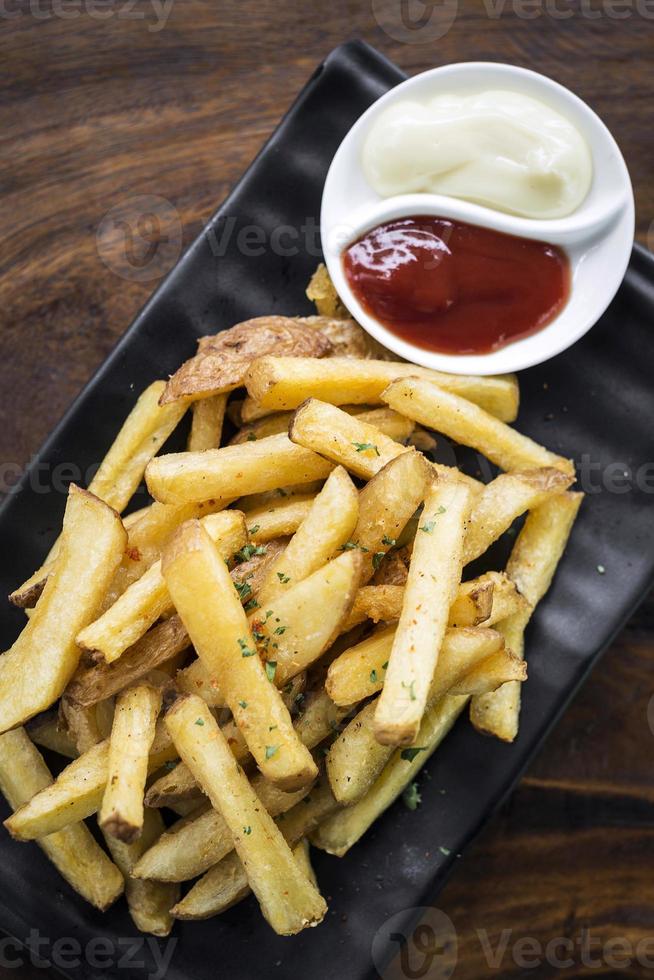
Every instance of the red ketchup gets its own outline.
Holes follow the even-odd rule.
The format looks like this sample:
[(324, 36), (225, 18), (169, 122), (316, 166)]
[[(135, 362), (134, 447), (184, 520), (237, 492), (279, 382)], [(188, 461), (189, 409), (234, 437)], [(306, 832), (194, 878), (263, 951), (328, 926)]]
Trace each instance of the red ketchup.
[(450, 354), (482, 354), (502, 348), (511, 342), (537, 332), (552, 321), (566, 303), (570, 288), (569, 265), (565, 253), (555, 246), (440, 217), (411, 216), (376, 227), (347, 248), (343, 256), (344, 271), (351, 290), (368, 314), (399, 337), (425, 349)]

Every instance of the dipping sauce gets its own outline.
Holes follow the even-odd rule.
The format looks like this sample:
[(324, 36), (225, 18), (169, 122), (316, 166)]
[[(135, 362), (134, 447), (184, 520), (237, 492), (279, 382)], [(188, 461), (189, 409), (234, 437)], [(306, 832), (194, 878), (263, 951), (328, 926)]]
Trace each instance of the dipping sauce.
[(521, 93), (502, 90), (489, 90), (465, 95), (443, 93), (423, 102), (405, 100), (395, 103), (378, 116), (367, 135), (362, 152), (362, 166), (367, 182), (383, 197), (415, 192), (435, 193), (466, 199), (495, 209), (531, 218), (550, 219), (569, 215), (584, 201), (592, 182), (592, 157), (585, 140), (574, 124), (543, 102)]
[(564, 252), (555, 246), (440, 217), (411, 216), (378, 226), (347, 248), (343, 255), (344, 274), (354, 294), (368, 314), (399, 337), (427, 350), (456, 355), (488, 353), (542, 329), (561, 311), (569, 295), (569, 264)]

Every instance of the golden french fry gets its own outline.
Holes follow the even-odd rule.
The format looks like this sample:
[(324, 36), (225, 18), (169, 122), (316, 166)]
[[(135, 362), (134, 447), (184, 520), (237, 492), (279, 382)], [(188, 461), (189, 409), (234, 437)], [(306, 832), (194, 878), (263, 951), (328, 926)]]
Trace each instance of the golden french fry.
[(305, 291), (307, 298), (314, 303), (319, 314), (335, 318), (341, 317), (345, 320), (348, 316), (348, 312), (342, 303), (325, 265), (321, 262), (314, 272)]
[(70, 734), (62, 725), (57, 710), (50, 710), (32, 719), (26, 726), (27, 733), (33, 743), (70, 759), (76, 758), (79, 753), (73, 739)]
[(359, 495), (344, 467), (337, 466), (328, 477), (322, 489), (315, 498), (307, 516), (291, 539), (283, 554), (269, 568), (266, 579), (260, 589), (259, 604), (264, 607), (277, 597), (288, 591), (323, 566), (350, 537), (356, 525), (359, 512)]
[(315, 779), (316, 767), (308, 751), (298, 740), (293, 729), (289, 713), (259, 658), (247, 618), (224, 561), (200, 522), (189, 522), (180, 528), (165, 550), (162, 559), (162, 572), (175, 606), (188, 631), (198, 655), (217, 684), (260, 769), (271, 781), (288, 790), (299, 788)]
[(84, 707), (70, 700), (64, 695), (59, 703), (59, 713), (64, 721), (69, 735), (72, 739), (77, 750), (77, 754), (81, 754), (109, 735), (108, 731), (100, 732), (100, 712), (96, 710), (99, 706)]
[(281, 485), (295, 483), (305, 483), (326, 478), (334, 466), (321, 457), (292, 443), (286, 435), (282, 434), (259, 440), (197, 453), (181, 453), (158, 457), (150, 462), (145, 473), (148, 489), (154, 498), (165, 503), (201, 501), (213, 498), (228, 502), (242, 495), (244, 490), (254, 493), (272, 490)]
[(141, 880), (134, 877), (133, 872), (136, 864), (143, 853), (153, 846), (163, 833), (165, 828), (161, 815), (155, 810), (147, 810), (144, 815), (143, 829), (140, 838), (130, 844), (107, 835), (107, 843), (113, 858), (125, 879), (125, 895), (131, 917), (139, 931), (161, 937), (169, 936), (173, 923), (171, 908), (179, 901), (179, 889), (176, 884)]
[(481, 453), (506, 472), (533, 467), (554, 467), (574, 475), (574, 467), (570, 461), (549, 451), (485, 410), (443, 386), (438, 386), (414, 377), (394, 381), (382, 394), (381, 399), (399, 412), (463, 445), (469, 446)]
[(473, 503), (472, 511), (464, 545), (464, 565), (478, 557), (511, 526), (514, 520), (526, 511), (538, 506), (553, 495), (562, 494), (573, 481), (573, 477), (554, 468), (547, 467), (501, 475), (487, 485)]
[[(430, 688), (427, 701), (427, 710), (446, 694), (470, 694), (494, 690), (507, 681), (523, 681), (526, 676), (526, 666), (503, 647), (502, 638), (496, 631), (465, 629), (453, 632), (450, 643), (444, 643)], [(380, 744), (376, 739), (374, 729), (375, 701), (368, 704), (358, 713), (332, 745), (327, 756), (327, 771), (334, 795), (342, 805), (350, 805), (363, 796), (372, 785), (393, 753), (393, 746)], [(405, 758), (409, 759), (423, 750), (420, 744), (405, 750)]]
[[(5, 825), (13, 837), (20, 840), (40, 838), (86, 818), (95, 813), (100, 808), (108, 777), (109, 753), (109, 740), (105, 740), (88, 750), (68, 765), (51, 785), (39, 792), (5, 821)], [(178, 755), (165, 728), (159, 723), (149, 759), (148, 772), (153, 772)]]
[(227, 394), (219, 394), (212, 397), (208, 397), (192, 402), (192, 416), (191, 429), (188, 442), (188, 452), (197, 452), (220, 447), (223, 425), (227, 402)]
[(312, 844), (332, 854), (343, 856), (363, 835), (377, 818), (394, 802), (411, 782), (448, 733), (469, 699), (465, 696), (447, 695), (424, 714), (416, 744), (422, 746), (422, 751), (408, 758), (406, 750), (396, 749), (379, 777), (367, 793), (353, 805), (337, 811), (308, 836)]
[(108, 777), (99, 817), (100, 828), (108, 835), (126, 843), (132, 843), (139, 837), (143, 827), (144, 809), (143, 800), (148, 769), (149, 756), (155, 734), (155, 728), (162, 701), (162, 691), (142, 684), (124, 691), (118, 698), (109, 746)]
[(387, 462), (408, 451), (407, 447), (391, 439), (373, 425), (361, 420), (361, 416), (351, 416), (339, 408), (315, 398), (309, 398), (299, 406), (294, 415), (289, 430), (289, 437), (294, 443), (318, 453), (343, 466), (358, 477), (370, 480)]
[(480, 377), (440, 373), (408, 363), (377, 360), (363, 360), (335, 357), (319, 361), (313, 358), (297, 357), (292, 358), (267, 355), (253, 361), (244, 379), (249, 395), (264, 409), (275, 411), (297, 408), (305, 399), (312, 397), (337, 405), (354, 403), (371, 405), (380, 403), (382, 393), (395, 379), (408, 377), (424, 379), (424, 383), (438, 384), (446, 391), (476, 404), (504, 421), (513, 421), (517, 414), (519, 392), (515, 376)]
[(127, 537), (117, 513), (92, 494), (70, 485), (60, 548), (54, 572), (50, 576), (33, 615), (12, 647), (0, 657), (0, 732), (22, 723), (47, 708), (61, 695), (77, 666), (80, 654), (75, 638), (80, 629), (93, 619), (114, 572), (121, 560)]
[(220, 811), (233, 837), (235, 849), (245, 868), (249, 884), (258, 899), (263, 914), (276, 933), (290, 935), (322, 920), (326, 912), (324, 900), (298, 867), (287, 844), (272, 818), (262, 805), (241, 769), (234, 762), (233, 755), (205, 703), (197, 697), (185, 696), (176, 702), (166, 716), (166, 723), (180, 755), (192, 771), (214, 807)]
[[(568, 539), (583, 497), (582, 493), (564, 493), (553, 497), (530, 512), (516, 541), (507, 566), (507, 573), (526, 600), (528, 604), (496, 626), (503, 635), (508, 648), (519, 658), (524, 656), (524, 631), (535, 607), (548, 590)], [(514, 740), (518, 731), (521, 693), (519, 684), (508, 683), (491, 694), (486, 694), (473, 698), (471, 706), (471, 721), (477, 730), (509, 742)]]
[(256, 441), (273, 435), (286, 434), (293, 414), (289, 411), (270, 414), (241, 427), (234, 437), (229, 441), (228, 445), (237, 445), (247, 442)]
[[(76, 642), (81, 648), (101, 655), (108, 664), (116, 660), (130, 647), (138, 641), (157, 620), (174, 609), (161, 570), (161, 560), (158, 560), (136, 581), (117, 600), (99, 619), (89, 625), (77, 635)], [(203, 519), (203, 525), (225, 561), (248, 542), (244, 514), (232, 510), (210, 515)]]
[[(135, 877), (170, 882), (179, 882), (188, 880), (202, 874), (225, 857), (234, 847), (234, 838), (220, 810), (210, 807), (198, 815), (183, 819), (171, 827), (140, 859), (134, 870)], [(260, 773), (251, 779), (251, 787), (261, 804), (271, 816), (277, 816), (289, 810), (302, 800), (310, 790), (308, 786), (290, 793), (285, 792), (267, 781)]]
[(65, 698), (83, 707), (90, 707), (119, 693), (122, 689), (139, 680), (152, 671), (168, 663), (189, 646), (190, 642), (187, 632), (178, 616), (171, 616), (148, 632), (132, 646), (116, 661), (110, 664), (103, 662), (87, 667), (79, 668), (65, 691)]
[(239, 509), (248, 515), (257, 510), (277, 502), (285, 501), (289, 502), (293, 499), (313, 497), (318, 493), (324, 484), (324, 479), (303, 484), (279, 486), (272, 490), (259, 493), (248, 494), (238, 499), (237, 504)]
[[(40, 838), (38, 842), (45, 854), (75, 891), (100, 910), (105, 910), (119, 897), (124, 887), (122, 874), (102, 850), (83, 823), (72, 821), (71, 825)], [(29, 800), (52, 785), (52, 777), (40, 753), (30, 740), (22, 727), (0, 736), (0, 790), (14, 811), (26, 804)]]
[(394, 638), (383, 688), (375, 713), (375, 733), (378, 741), (392, 745), (411, 744), (415, 739), (426, 704), (430, 685), (449, 618), (449, 610), (456, 596), (461, 579), (463, 545), (470, 504), (470, 494), (463, 485), (435, 482), (428, 490), (416, 538), (398, 626)]
[[(220, 913), (245, 897), (249, 892), (247, 877), (237, 853), (232, 851), (201, 878), (173, 910), (175, 919), (204, 919)], [(287, 842), (293, 847), (306, 834), (310, 833), (323, 820), (338, 808), (327, 780), (323, 779), (320, 784), (313, 787), (309, 796), (305, 798), (290, 811), (277, 819), (277, 824)]]
[(318, 882), (311, 862), (309, 841), (303, 837), (292, 849), (293, 856), (303, 873), (314, 886), (318, 889)]
[(263, 543), (280, 536), (287, 536), (295, 533), (307, 516), (315, 499), (315, 494), (298, 494), (288, 498), (279, 497), (275, 500), (271, 500), (262, 506), (247, 511), (248, 532), (252, 540), (258, 543)]

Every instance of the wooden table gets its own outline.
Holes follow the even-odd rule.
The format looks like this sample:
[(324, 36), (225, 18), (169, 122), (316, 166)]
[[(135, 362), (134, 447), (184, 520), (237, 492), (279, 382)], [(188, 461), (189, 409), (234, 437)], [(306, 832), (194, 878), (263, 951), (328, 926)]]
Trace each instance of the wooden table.
[[(0, 197), (1, 259), (0, 462), (22, 467), (129, 323), (156, 283), (121, 279), (97, 254), (96, 230), (106, 212), (130, 196), (153, 193), (170, 201), (181, 217), (184, 243), (189, 242), (241, 173), (320, 59), (342, 40), (362, 36), (411, 73), (449, 61), (491, 59), (533, 67), (572, 87), (600, 113), (617, 137), (629, 165), (636, 194), (639, 240), (646, 243), (654, 213), (651, 124), (653, 3), (640, 0), (506, 0), (445, 0), (430, 11), (417, 1), (411, 16), (426, 15), (426, 29), (408, 32), (411, 44), (397, 39), (399, 0), (331, 0), (326, 5), (297, 0), (174, 0), (165, 25), (150, 0), (138, 0), (129, 14), (126, 0), (109, 1), (100, 20), (90, 0), (9, 0), (2, 6), (0, 131), (4, 153)], [(468, 852), (437, 902), (452, 917), (459, 935), (459, 962), (455, 977), (558, 976), (562, 970), (546, 961), (529, 971), (517, 961), (515, 940), (530, 936), (544, 945), (555, 936), (578, 941), (566, 976), (616, 975), (610, 960), (624, 949), (603, 946), (610, 940), (654, 937), (652, 733), (648, 725), (654, 606), (650, 598), (619, 637), (509, 801)], [(592, 956), (603, 947), (603, 966), (584, 966), (578, 939), (590, 928)], [(484, 957), (484, 935), (492, 949), (507, 940), (500, 967), (494, 970)], [(649, 948), (650, 966), (633, 963), (619, 975), (645, 976), (654, 968), (654, 950)]]

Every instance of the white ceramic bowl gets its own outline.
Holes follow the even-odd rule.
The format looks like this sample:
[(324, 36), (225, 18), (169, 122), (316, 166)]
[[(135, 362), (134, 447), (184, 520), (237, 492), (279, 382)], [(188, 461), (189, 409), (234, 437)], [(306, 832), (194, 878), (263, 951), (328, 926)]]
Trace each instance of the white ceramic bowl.
[[(321, 212), (321, 237), (327, 268), (342, 299), (356, 320), (374, 337), (398, 355), (419, 364), (447, 372), (483, 375), (519, 370), (547, 360), (573, 344), (591, 328), (607, 308), (622, 281), (630, 257), (634, 234), (634, 199), (629, 174), (617, 144), (598, 116), (569, 90), (543, 75), (510, 65), (471, 61), (437, 68), (408, 79), (374, 103), (348, 132), (332, 161), (324, 187)], [(562, 246), (570, 260), (571, 290), (567, 304), (551, 323), (535, 334), (516, 341), (499, 350), (480, 355), (454, 355), (428, 351), (396, 336), (363, 309), (348, 286), (342, 267), (342, 252), (349, 244), (379, 224), (408, 215), (434, 215), (460, 220), (499, 231)], [(573, 214), (561, 219), (534, 220), (500, 212), (484, 206), (447, 196), (423, 193), (381, 198), (366, 181), (361, 166), (362, 147), (369, 130), (379, 113), (398, 99), (426, 100), (440, 93), (466, 94), (492, 88), (518, 91), (547, 103), (575, 124), (588, 143), (593, 160), (593, 180), (589, 194)]]

